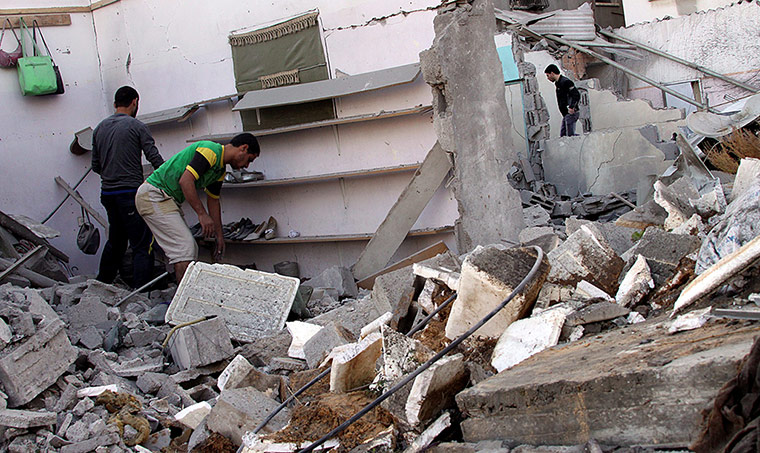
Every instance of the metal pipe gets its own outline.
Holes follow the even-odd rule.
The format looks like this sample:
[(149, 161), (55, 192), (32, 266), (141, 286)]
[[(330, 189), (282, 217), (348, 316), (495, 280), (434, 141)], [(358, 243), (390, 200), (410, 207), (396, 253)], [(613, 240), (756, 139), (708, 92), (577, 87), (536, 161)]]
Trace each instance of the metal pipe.
[[(46, 222), (59, 210), (68, 199), (71, 195), (67, 192), (64, 198), (52, 212), (43, 220), (40, 223), (44, 224)], [(80, 179), (73, 187), (74, 191), (80, 185), (93, 168), (89, 167), (85, 173)]]
[(751, 92), (755, 93), (760, 92), (760, 89), (756, 88), (737, 80), (711, 70), (703, 66), (680, 58), (644, 44), (618, 35), (608, 31), (603, 30), (599, 30), (599, 33), (610, 38), (616, 39), (641, 49), (691, 68), (727, 82)]
[(410, 382), (434, 363), (456, 347), (481, 327), (492, 318), (512, 300), (517, 294), (521, 292), (537, 272), (543, 259), (543, 250), (536, 246), (531, 246), (537, 253), (537, 259), (530, 271), (522, 281), (502, 303), (467, 331), (461, 335), (446, 347), (379, 397), (370, 403), (350, 418), (324, 436), (303, 449), (298, 453), (308, 453), (348, 427), (405, 385)]
[(148, 282), (139, 288), (136, 289), (132, 292), (123, 298), (114, 305), (116, 307), (120, 306), (124, 302), (139, 292), (140, 292), (157, 282), (169, 274), (169, 272), (165, 272), (152, 280)]
[(707, 110), (714, 113), (718, 113), (717, 111), (709, 107), (705, 104), (700, 103), (677, 92), (648, 77), (631, 70), (608, 58), (598, 53), (585, 48), (577, 44), (549, 34), (543, 36), (548, 39), (573, 48), (581, 52), (592, 56), (607, 64), (620, 70), (633, 77), (643, 81), (683, 101), (696, 106), (701, 109)]

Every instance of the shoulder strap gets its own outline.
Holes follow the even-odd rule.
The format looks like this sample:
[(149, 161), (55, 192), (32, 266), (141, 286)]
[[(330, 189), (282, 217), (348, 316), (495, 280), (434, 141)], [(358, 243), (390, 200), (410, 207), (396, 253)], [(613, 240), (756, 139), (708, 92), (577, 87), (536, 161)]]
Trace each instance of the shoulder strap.
[(39, 51), (40, 55), (42, 53), (41, 52), (37, 46), (36, 41), (36, 34), (38, 30), (40, 35), (40, 36), (44, 45), (48, 56), (50, 56), (52, 61), (52, 55), (47, 45), (38, 23), (36, 19), (35, 20), (34, 18), (32, 27), (33, 35), (33, 41), (35, 44), (35, 50)]
[(80, 206), (82, 214), (83, 224), (85, 223), (87, 224), (91, 223), (91, 221), (88, 213), (84, 208), (83, 206)]

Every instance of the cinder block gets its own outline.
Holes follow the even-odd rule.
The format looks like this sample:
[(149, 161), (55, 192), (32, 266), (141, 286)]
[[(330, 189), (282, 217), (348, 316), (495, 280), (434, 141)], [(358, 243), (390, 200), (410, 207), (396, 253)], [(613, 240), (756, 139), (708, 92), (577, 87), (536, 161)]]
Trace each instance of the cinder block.
[[(243, 435), (248, 431), (255, 429), (261, 421), (271, 413), (274, 409), (278, 407), (278, 403), (252, 387), (245, 387), (223, 391), (206, 419), (206, 426), (210, 431), (218, 433), (227, 437), (237, 444), (241, 444)], [(277, 431), (286, 425), (290, 419), (289, 410), (285, 407), (259, 432), (264, 433), (269, 433)]]
[(349, 269), (339, 266), (333, 266), (323, 271), (319, 276), (309, 280), (308, 285), (313, 287), (330, 288), (336, 289), (341, 297), (349, 297), (356, 298), (358, 294), (358, 289), (353, 275)]
[(183, 369), (193, 368), (211, 364), (230, 357), (235, 352), (230, 340), (230, 334), (223, 320), (219, 317), (180, 328), (174, 334), (169, 340), (170, 350), (175, 363)]
[(338, 323), (331, 323), (319, 330), (304, 344), (303, 349), (306, 361), (309, 368), (317, 368), (321, 362), (335, 347), (350, 343), (354, 340), (353, 335)]
[(464, 360), (462, 354), (457, 354), (452, 356), (442, 358), (414, 379), (405, 407), (407, 421), (413, 425), (417, 425), (437, 415), (444, 409), (456, 406), (454, 396), (465, 387), (468, 381), (468, 374), (464, 365)]
[(3, 384), (8, 398), (8, 406), (15, 407), (26, 404), (55, 382), (75, 360), (77, 356), (76, 350), (71, 344), (65, 332), (63, 322), (57, 318), (39, 325), (36, 333), (19, 344), (4, 350), (0, 362), (0, 380)]
[(374, 332), (357, 343), (342, 346), (339, 353), (334, 356), (330, 376), (330, 391), (337, 393), (348, 392), (367, 384), (371, 383), (375, 375), (375, 365), (382, 352), (382, 335)]

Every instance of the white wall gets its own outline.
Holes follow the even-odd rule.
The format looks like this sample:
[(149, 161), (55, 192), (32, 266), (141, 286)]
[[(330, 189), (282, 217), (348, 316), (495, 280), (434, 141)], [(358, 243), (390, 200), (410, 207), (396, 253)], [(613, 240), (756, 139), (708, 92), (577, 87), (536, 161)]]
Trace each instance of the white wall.
[(633, 24), (652, 21), (658, 19), (662, 19), (666, 17), (677, 17), (691, 14), (695, 12), (718, 8), (732, 4), (736, 0), (627, 0), (623, 0), (623, 6), (626, 26)]
[[(756, 2), (742, 2), (723, 8), (655, 22), (640, 24), (615, 30), (615, 33), (658, 49), (760, 88), (760, 4)], [(662, 83), (674, 83), (695, 80), (699, 80), (711, 106), (718, 106), (749, 94), (744, 90), (661, 57), (643, 51), (643, 60), (622, 59), (621, 64)], [(664, 105), (661, 91), (629, 76), (629, 98), (649, 99), (656, 108)], [(660, 0), (656, 0), (651, 4), (659, 4)]]
[[(112, 95), (118, 87), (129, 83), (140, 91), (140, 114), (144, 114), (235, 93), (230, 46), (227, 40), (229, 32), (283, 19), (310, 10), (319, 9), (329, 67), (352, 75), (418, 61), (418, 53), (431, 45), (434, 35), (432, 24), (436, 0), (349, 1), (293, 0), (273, 3), (232, 1), (123, 0), (88, 14), (72, 14), (72, 26), (43, 29), (68, 87), (63, 96), (26, 99), (19, 94), (14, 70), (0, 70), (0, 87), (4, 107), (0, 119), (0, 149), (4, 154), (0, 210), (43, 219), (64, 194), (52, 180), (58, 174), (73, 184), (88, 167), (90, 156), (73, 156), (67, 148), (75, 130), (94, 125), (111, 112)], [(436, 139), (429, 115), (417, 115), (350, 125), (315, 129), (295, 133), (261, 137), (262, 155), (252, 167), (270, 178), (316, 174), (421, 161)], [(226, 189), (223, 194), (223, 222), (230, 222), (245, 216), (258, 222), (273, 214), (278, 219), (281, 236), (294, 229), (306, 234), (373, 233), (411, 177), (411, 172), (398, 175), (347, 180), (343, 192), (338, 181), (267, 189)], [(151, 128), (163, 157), (168, 158), (199, 136), (241, 131), (239, 116), (231, 112), (231, 102), (223, 101), (207, 105), (185, 122), (160, 125)], [(272, 259), (303, 260), (302, 273), (310, 275), (331, 264), (352, 265), (364, 243), (331, 245), (346, 252), (314, 257), (330, 245), (278, 246), (230, 246), (229, 259), (239, 263), (256, 261), (260, 268), (271, 270)], [(339, 117), (430, 104), (431, 89), (419, 79), (412, 84), (337, 100)], [(87, 257), (74, 248), (79, 207), (71, 200), (48, 224), (64, 233), (52, 243), (70, 255), (75, 266), (83, 273), (95, 273), (99, 256)], [(440, 189), (414, 228), (434, 227), (452, 224), (457, 216), (455, 203), (448, 189)], [(79, 190), (84, 198), (104, 214), (99, 202), (99, 177), (91, 174)], [(2, 5), (9, 8), (71, 6), (72, 2), (40, 1)], [(188, 209), (187, 223), (196, 223), (195, 214)], [(430, 239), (410, 241), (422, 246)], [(408, 252), (411, 246), (405, 245), (399, 253)]]

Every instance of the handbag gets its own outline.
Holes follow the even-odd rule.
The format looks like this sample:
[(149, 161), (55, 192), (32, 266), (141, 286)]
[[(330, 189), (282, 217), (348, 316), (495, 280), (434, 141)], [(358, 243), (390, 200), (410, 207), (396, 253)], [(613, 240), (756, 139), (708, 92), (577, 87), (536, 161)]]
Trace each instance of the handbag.
[(97, 253), (99, 247), (100, 239), (99, 231), (97, 227), (91, 223), (88, 212), (87, 213), (82, 206), (82, 216), (83, 222), (79, 230), (77, 237), (77, 246), (82, 252), (89, 255), (93, 255)]
[(22, 50), (23, 55), (17, 62), (18, 77), (22, 95), (26, 96), (31, 95), (36, 95), (53, 94), (58, 90), (56, 74), (53, 68), (53, 61), (51, 56), (36, 55), (42, 51), (40, 51), (35, 40), (32, 38), (33, 52), (29, 53), (25, 44), (27, 35), (29, 35), (28, 29), (24, 21), (20, 18)]
[(18, 59), (22, 57), (23, 53), (22, 48), (22, 44), (15, 32), (11, 23), (7, 17), (3, 23), (2, 33), (1, 31), (0, 36), (0, 45), (2, 44), (2, 40), (4, 36), (7, 24), (10, 30), (13, 34), (16, 39), (18, 45), (15, 51), (11, 52), (7, 52), (1, 49), (0, 50), (0, 67), (11, 67), (16, 66)]
[(60, 70), (58, 66), (54, 62), (52, 59), (52, 55), (50, 52), (40, 28), (40, 27), (36, 19), (33, 22), (33, 39), (36, 43), (36, 32), (39, 31), (40, 38), (41, 38), (47, 53), (51, 57), (51, 61), (53, 64), (53, 69), (55, 73), (56, 77), (56, 82), (57, 88), (55, 92), (49, 94), (63, 94), (65, 91), (65, 89)]

